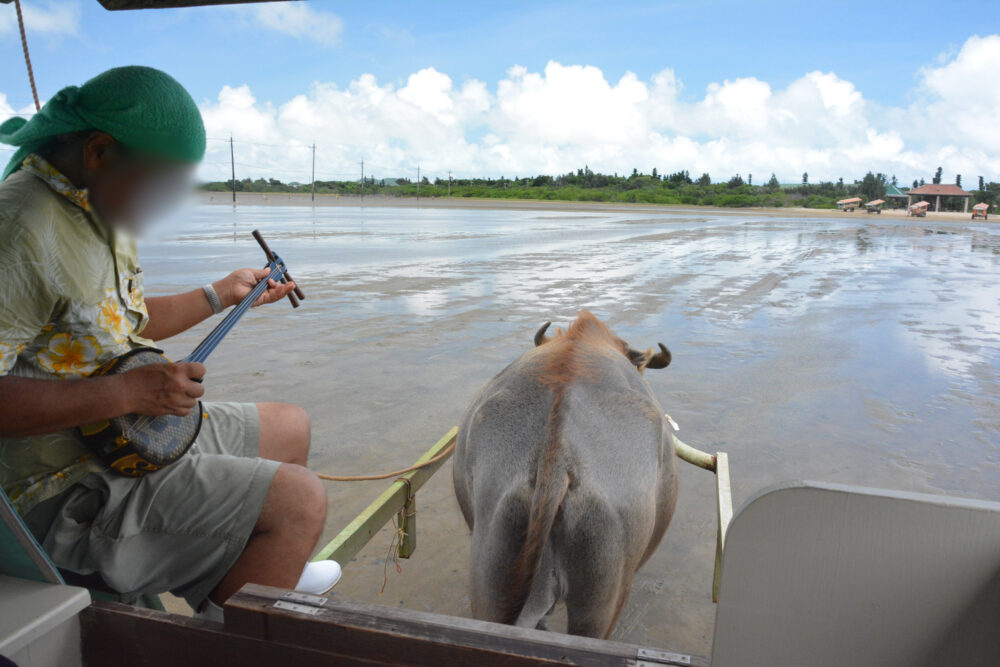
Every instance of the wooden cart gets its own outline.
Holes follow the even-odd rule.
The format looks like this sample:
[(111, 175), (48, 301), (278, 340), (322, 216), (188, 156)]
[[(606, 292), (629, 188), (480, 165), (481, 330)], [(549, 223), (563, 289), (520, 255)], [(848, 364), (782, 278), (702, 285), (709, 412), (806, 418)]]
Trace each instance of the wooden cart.
[(866, 212), (869, 214), (881, 214), (885, 201), (881, 199), (877, 199), (865, 203)]
[(837, 203), (838, 208), (842, 211), (848, 212), (852, 212), (862, 204), (862, 199), (858, 197), (853, 197), (840, 200)]

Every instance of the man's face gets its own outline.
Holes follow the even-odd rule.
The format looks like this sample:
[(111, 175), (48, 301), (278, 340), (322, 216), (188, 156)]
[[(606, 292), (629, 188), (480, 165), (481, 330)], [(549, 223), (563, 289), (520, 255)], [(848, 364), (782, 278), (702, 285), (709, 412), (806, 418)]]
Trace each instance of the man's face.
[(102, 135), (108, 139), (90, 139), (85, 147), (85, 165), (88, 171), (87, 185), (91, 203), (100, 218), (113, 226), (125, 229), (133, 234), (138, 234), (181, 202), (192, 190), (194, 165), (155, 158), (134, 153), (107, 135)]

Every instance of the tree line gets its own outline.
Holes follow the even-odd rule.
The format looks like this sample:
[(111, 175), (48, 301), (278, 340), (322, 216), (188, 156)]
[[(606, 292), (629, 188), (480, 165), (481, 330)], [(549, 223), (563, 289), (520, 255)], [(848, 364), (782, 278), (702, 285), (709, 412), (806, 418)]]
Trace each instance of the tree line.
[[(846, 184), (843, 178), (811, 184), (807, 173), (803, 173), (801, 183), (781, 184), (773, 173), (762, 185), (754, 185), (752, 173), (744, 179), (740, 173), (716, 183), (707, 172), (694, 179), (687, 170), (661, 175), (655, 167), (649, 174), (633, 169), (631, 174), (604, 174), (586, 167), (556, 176), (434, 179), (422, 178), (419, 183), (405, 178), (377, 180), (315, 181), (316, 194), (357, 195), (367, 195), (490, 198), (695, 205), (730, 207), (784, 207), (835, 208), (839, 199), (857, 196), (867, 201), (885, 198), (888, 184), (898, 185), (896, 177), (868, 171), (863, 178)], [(236, 192), (279, 193), (310, 193), (314, 185), (310, 183), (285, 183), (276, 179), (246, 178), (235, 182)], [(973, 192), (975, 202), (984, 201), (993, 204), (1000, 202), (1000, 183), (986, 182), (979, 177), (979, 190)], [(233, 180), (204, 183), (202, 189), (212, 192), (225, 192), (233, 190)], [(932, 182), (940, 183), (943, 171), (939, 167)], [(914, 188), (922, 183), (914, 180)], [(961, 185), (961, 175), (955, 181)]]

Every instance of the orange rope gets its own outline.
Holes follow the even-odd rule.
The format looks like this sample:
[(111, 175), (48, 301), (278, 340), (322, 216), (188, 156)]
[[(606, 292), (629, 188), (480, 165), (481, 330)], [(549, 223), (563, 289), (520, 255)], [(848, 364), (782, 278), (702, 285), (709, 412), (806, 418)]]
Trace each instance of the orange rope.
[(14, 0), (22, 45), (24, 54), (36, 111), (40, 111), (40, 104), (31, 62), (29, 53), (20, 0)]

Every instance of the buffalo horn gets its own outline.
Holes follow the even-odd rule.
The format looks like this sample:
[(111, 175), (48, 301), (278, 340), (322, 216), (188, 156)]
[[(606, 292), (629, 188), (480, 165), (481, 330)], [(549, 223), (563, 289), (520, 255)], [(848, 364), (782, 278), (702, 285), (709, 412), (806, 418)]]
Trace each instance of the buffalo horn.
[(657, 343), (661, 351), (650, 357), (649, 361), (646, 364), (646, 368), (659, 369), (666, 368), (671, 362), (672, 356), (668, 348), (661, 343)]
[(551, 321), (548, 321), (541, 326), (538, 330), (534, 336), (534, 343), (536, 347), (542, 344), (547, 341), (545, 334), (548, 328), (551, 324)]

